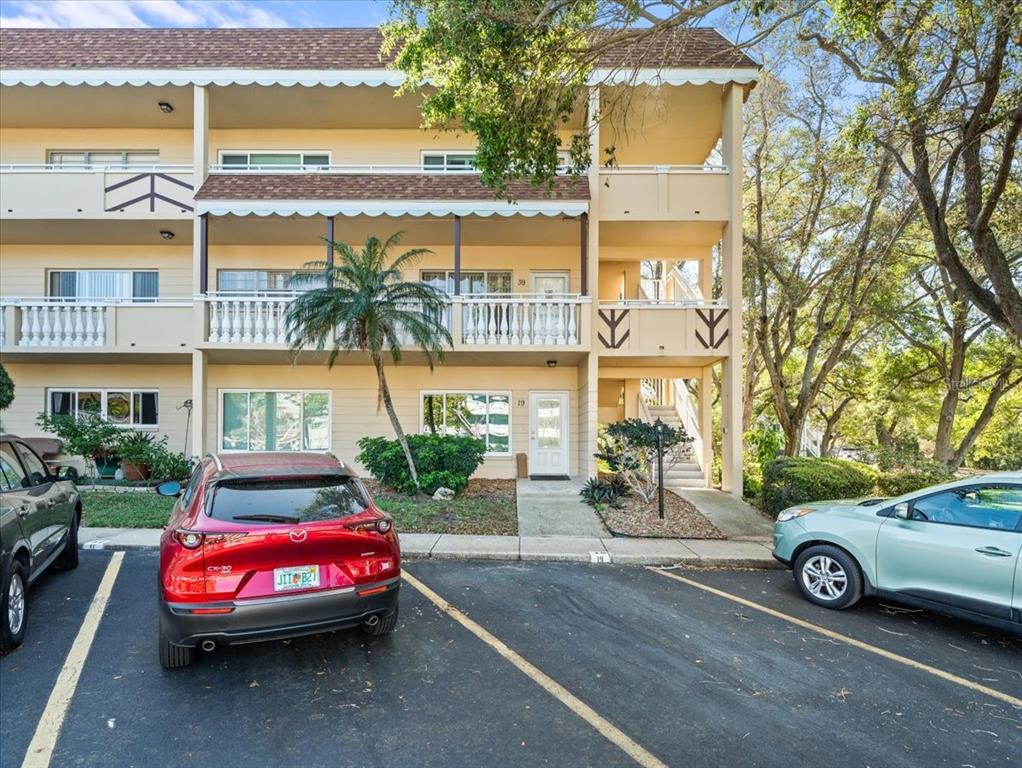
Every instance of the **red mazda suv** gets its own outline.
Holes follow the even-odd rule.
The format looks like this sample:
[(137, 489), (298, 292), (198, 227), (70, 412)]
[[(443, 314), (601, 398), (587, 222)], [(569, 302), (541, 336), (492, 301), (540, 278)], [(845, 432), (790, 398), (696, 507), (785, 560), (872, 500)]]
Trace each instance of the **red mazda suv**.
[(178, 482), (163, 483), (156, 492), (179, 497), (160, 543), (160, 662), (167, 669), (186, 666), (194, 660), (197, 647), (209, 652), (218, 646), (292, 637), (360, 626), (371, 636), (390, 633), (397, 623), (401, 549), (390, 518), (378, 511), (353, 471), (331, 454), (265, 452), (209, 455), (199, 463), (184, 490)]

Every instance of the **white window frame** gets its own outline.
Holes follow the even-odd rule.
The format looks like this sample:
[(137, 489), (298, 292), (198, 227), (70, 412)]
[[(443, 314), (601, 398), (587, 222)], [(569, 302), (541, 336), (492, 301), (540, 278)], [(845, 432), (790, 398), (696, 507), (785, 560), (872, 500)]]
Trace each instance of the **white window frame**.
[[(58, 299), (68, 302), (84, 302), (114, 299), (120, 302), (131, 303), (150, 304), (158, 301), (160, 297), (160, 272), (159, 268), (68, 268), (48, 268), (45, 273), (45, 295), (52, 299)], [(101, 272), (110, 273), (129, 274), (132, 290), (131, 295), (120, 297), (108, 296), (93, 298), (78, 296), (70, 297), (58, 296), (52, 293), (52, 274), (65, 272), (84, 273), (97, 273)], [(134, 280), (136, 273), (154, 273), (157, 277), (157, 297), (135, 297), (133, 293)]]
[[(514, 287), (515, 275), (513, 269), (485, 269), (466, 268), (463, 266), (461, 272), (463, 279), (465, 274), (470, 273), (482, 273), (484, 282), (488, 283), (488, 279), (491, 274), (510, 275), (511, 289), (507, 295), (514, 294)], [(424, 274), (434, 272), (441, 272), (445, 273), (445, 286), (449, 280), (453, 289), (454, 270), (442, 268), (428, 269), (424, 268), (419, 270), (419, 278), (420, 282), (425, 282)], [(461, 294), (464, 295), (496, 295), (484, 292), (481, 294)]]
[[(121, 149), (117, 148), (105, 149), (47, 149), (46, 154), (47, 165), (59, 168), (115, 168), (122, 169), (142, 168), (158, 166), (160, 162), (160, 153), (158, 149), (147, 150), (137, 149)], [(120, 153), (122, 157), (122, 163), (103, 163), (97, 164), (89, 162), (89, 155), (96, 154), (115, 154)], [(81, 154), (85, 156), (85, 161), (80, 164), (73, 164), (55, 163), (52, 157), (56, 154)], [(129, 155), (156, 155), (156, 163), (141, 163), (135, 164), (129, 163), (127, 159)]]
[[(425, 173), (478, 173), (474, 165), (470, 168), (449, 167), (447, 161), (447, 155), (470, 155), (474, 157), (477, 153), (477, 149), (421, 149), (419, 167)], [(557, 150), (558, 160), (557, 173), (564, 173), (570, 167), (570, 152), (566, 150)], [(444, 163), (442, 167), (426, 167), (425, 160), (427, 155), (444, 155)]]
[[(160, 389), (154, 388), (78, 386), (59, 386), (45, 389), (45, 411), (51, 418), (55, 417), (52, 410), (52, 393), (75, 393), (75, 399), (71, 416), (77, 418), (80, 412), (78, 406), (78, 395), (83, 392), (99, 392), (101, 405), (99, 415), (108, 422), (107, 401), (108, 392), (122, 392), (129, 395), (129, 418), (133, 422), (128, 424), (111, 424), (120, 429), (131, 429), (139, 431), (159, 431), (161, 410), (160, 403)], [(157, 422), (153, 424), (133, 424), (134, 408), (134, 398), (135, 394), (155, 394), (157, 399)]]
[[(428, 389), (419, 391), (419, 433), (428, 434), (424, 416), (425, 411), (423, 401), (426, 396), (444, 396), (443, 407), (444, 411), (442, 421), (446, 423), (446, 395), (475, 395), (502, 396), (507, 398), (508, 408), (508, 446), (507, 451), (490, 451), (488, 441), (485, 456), (492, 457), (509, 457), (513, 455), (513, 412), (514, 406), (512, 392), (507, 390), (461, 389)], [(489, 410), (486, 416), (489, 420)]]
[[(307, 170), (315, 170), (329, 168), (332, 164), (332, 152), (328, 150), (266, 148), (266, 149), (225, 149), (218, 150), (218, 163), (220, 168), (228, 170), (232, 169), (245, 170), (252, 167), (251, 154), (299, 154), (303, 162), (298, 165), (288, 165), (274, 166), (282, 171)], [(232, 166), (224, 165), (224, 155), (234, 155), (237, 154), (244, 154), (248, 156), (249, 162), (244, 165)], [(327, 162), (326, 166), (318, 165), (306, 165), (304, 161), (307, 154), (322, 155), (327, 155)], [(262, 167), (259, 171), (269, 173), (274, 171)]]
[[(302, 447), (297, 451), (281, 451), (288, 453), (306, 452), (317, 453), (328, 453), (332, 451), (333, 440), (332, 431), (332, 391), (323, 389), (265, 388), (227, 388), (218, 390), (217, 437), (217, 451), (224, 453), (253, 453), (252, 449), (230, 449), (224, 447), (223, 438), (224, 397), (228, 394), (244, 394), (248, 395), (262, 393), (294, 393), (302, 396), (301, 404), (300, 421), (304, 421), (304, 396), (308, 394), (325, 394), (327, 398), (327, 447), (323, 449), (309, 449)], [(249, 421), (247, 443), (251, 445), (251, 425)]]

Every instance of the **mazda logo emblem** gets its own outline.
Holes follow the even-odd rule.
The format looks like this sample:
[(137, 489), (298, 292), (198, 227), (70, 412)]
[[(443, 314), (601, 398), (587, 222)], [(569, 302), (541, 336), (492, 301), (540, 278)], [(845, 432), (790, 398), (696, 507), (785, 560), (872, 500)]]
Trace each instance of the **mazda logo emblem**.
[(304, 542), (307, 538), (307, 531), (304, 529), (294, 529), (289, 532), (289, 537), (292, 541), (296, 543), (300, 543)]

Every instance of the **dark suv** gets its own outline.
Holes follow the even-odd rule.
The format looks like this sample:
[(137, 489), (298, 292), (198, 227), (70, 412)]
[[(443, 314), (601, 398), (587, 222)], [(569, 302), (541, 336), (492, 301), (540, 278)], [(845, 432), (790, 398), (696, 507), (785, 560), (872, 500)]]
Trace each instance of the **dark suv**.
[(73, 480), (58, 478), (25, 442), (12, 435), (0, 435), (0, 652), (7, 652), (19, 646), (24, 639), (27, 623), (27, 587), (51, 565), (58, 570), (74, 569), (78, 564), (78, 530), (81, 512), (80, 497)]

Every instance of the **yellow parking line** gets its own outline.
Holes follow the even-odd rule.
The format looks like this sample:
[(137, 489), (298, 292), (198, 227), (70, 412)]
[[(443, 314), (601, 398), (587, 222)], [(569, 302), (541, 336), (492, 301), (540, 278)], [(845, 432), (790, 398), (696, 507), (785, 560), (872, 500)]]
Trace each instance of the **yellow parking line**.
[(588, 723), (599, 733), (632, 758), (636, 763), (647, 768), (667, 768), (665, 764), (595, 711), (476, 622), (468, 617), (405, 570), (402, 575), (403, 580), (418, 591), (444, 612), (471, 632), (573, 712)]
[(653, 567), (647, 567), (653, 572), (774, 617), (834, 640), (871, 653), (983, 694), (1007, 703), (1015, 707), (1022, 708), (1022, 699), (1007, 694), (937, 668), (889, 651), (754, 602), (668, 571)]
[(112, 556), (54, 685), (22, 764), (22, 768), (45, 768), (49, 766), (54, 748), (83, 667), (110, 595), (124, 556), (123, 551), (116, 551)]

